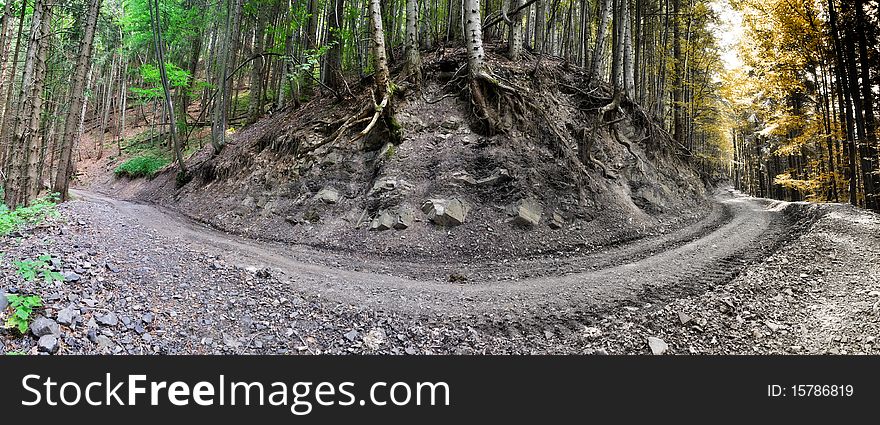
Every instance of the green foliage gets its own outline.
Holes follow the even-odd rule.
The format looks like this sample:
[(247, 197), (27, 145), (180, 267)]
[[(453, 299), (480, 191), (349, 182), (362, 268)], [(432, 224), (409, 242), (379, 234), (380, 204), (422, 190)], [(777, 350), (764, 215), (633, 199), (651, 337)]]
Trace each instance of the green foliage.
[(7, 352), (6, 355), (11, 356), (22, 356), (26, 355), (26, 353), (19, 351), (9, 351), (11, 352)]
[(120, 165), (113, 171), (117, 177), (127, 177), (131, 178), (146, 177), (151, 178), (171, 161), (168, 159), (150, 154), (146, 154), (129, 159)]
[[(164, 93), (161, 84), (161, 75), (160, 70), (157, 66), (150, 63), (146, 63), (140, 67), (140, 75), (147, 87), (131, 87), (131, 92), (142, 101), (145, 102), (164, 98)], [(165, 64), (165, 68), (171, 89), (181, 89), (188, 90), (190, 80), (190, 76), (189, 72), (170, 62)]]
[(59, 214), (56, 208), (57, 194), (53, 194), (32, 201), (30, 205), (26, 207), (22, 206), (12, 210), (8, 209), (5, 205), (0, 204), (0, 236), (6, 235), (24, 225), (32, 224), (36, 224), (50, 217), (57, 217)]
[(64, 280), (60, 273), (52, 271), (50, 266), (51, 262), (51, 255), (44, 254), (39, 256), (37, 260), (24, 260), (13, 263), (18, 267), (17, 272), (19, 275), (27, 281), (33, 281), (38, 275), (41, 276), (46, 283), (50, 283), (54, 280)]
[(7, 318), (6, 325), (7, 328), (15, 328), (22, 334), (27, 332), (34, 309), (43, 306), (42, 298), (37, 295), (25, 296), (13, 294), (7, 296), (9, 303), (9, 307), (13, 313)]

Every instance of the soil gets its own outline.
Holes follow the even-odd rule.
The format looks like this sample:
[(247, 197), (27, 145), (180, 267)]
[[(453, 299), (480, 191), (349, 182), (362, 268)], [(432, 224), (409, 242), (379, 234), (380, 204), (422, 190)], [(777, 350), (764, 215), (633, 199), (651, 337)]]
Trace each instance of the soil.
[[(54, 320), (63, 308), (75, 307), (82, 317), (71, 326), (61, 326), (61, 353), (315, 353), (473, 354), (482, 353), (650, 353), (647, 337), (660, 337), (668, 346), (666, 353), (877, 353), (880, 258), (880, 216), (847, 206), (780, 203), (722, 191), (716, 194), (721, 220), (620, 246), (592, 255), (511, 261), (507, 269), (541, 274), (513, 281), (492, 279), (479, 283), (453, 283), (430, 280), (431, 267), (382, 263), (304, 247), (252, 241), (211, 229), (171, 211), (80, 192), (77, 200), (62, 205), (62, 218), (4, 239), (3, 286), (14, 292), (41, 294), (48, 302), (42, 314)], [(34, 257), (46, 251), (61, 261), (63, 272), (77, 271), (80, 280), (47, 285), (23, 281), (15, 275), (12, 260)], [(38, 352), (34, 338), (6, 331), (1, 340), (5, 351)], [(568, 270), (567, 263), (594, 263), (596, 271)], [(116, 325), (100, 324), (109, 312), (119, 317)], [(469, 264), (467, 271), (476, 272), (482, 266)]]

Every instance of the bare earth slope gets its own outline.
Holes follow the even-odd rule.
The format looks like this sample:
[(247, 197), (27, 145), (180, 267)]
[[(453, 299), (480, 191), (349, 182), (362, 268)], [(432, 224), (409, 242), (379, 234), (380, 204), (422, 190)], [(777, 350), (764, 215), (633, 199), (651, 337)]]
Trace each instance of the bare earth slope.
[[(663, 338), (670, 353), (784, 353), (788, 352), (877, 353), (880, 258), (880, 220), (877, 215), (840, 205), (786, 204), (720, 191), (713, 215), (693, 227), (586, 255), (574, 253), (501, 265), (489, 262), (458, 265), (458, 270), (473, 277), (465, 283), (446, 283), (433, 264), (387, 262), (310, 248), (252, 241), (219, 232), (153, 206), (118, 201), (90, 193), (79, 193), (81, 199), (63, 205), (64, 219), (2, 241), (5, 254), (0, 285), (12, 291), (41, 294), (48, 300), (45, 314), (55, 320), (65, 308), (80, 318), (62, 329), (61, 353), (107, 352), (128, 353), (332, 353), (353, 352), (404, 353), (648, 353), (647, 336)], [(75, 272), (80, 279), (49, 285), (21, 282), (15, 275), (10, 261), (33, 257), (46, 251), (62, 261), (62, 272)], [(5, 334), (0, 350), (37, 351), (34, 338)]]

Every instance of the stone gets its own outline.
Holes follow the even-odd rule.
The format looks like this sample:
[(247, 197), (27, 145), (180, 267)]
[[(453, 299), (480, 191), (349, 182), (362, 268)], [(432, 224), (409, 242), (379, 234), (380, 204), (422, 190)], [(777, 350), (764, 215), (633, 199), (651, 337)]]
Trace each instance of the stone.
[(38, 347), (38, 351), (52, 354), (57, 352), (59, 348), (59, 342), (57, 336), (53, 335), (44, 335), (39, 338), (37, 346)]
[(348, 341), (353, 342), (356, 340), (359, 335), (360, 334), (354, 329), (344, 334), (344, 336)]
[(395, 224), (395, 218), (387, 211), (382, 210), (377, 215), (372, 221), (370, 226), (370, 230), (382, 231), (391, 229)]
[(452, 173), (452, 179), (457, 182), (464, 183), (468, 185), (476, 185), (477, 183), (476, 179), (473, 178), (468, 172), (464, 171), (457, 171)]
[(250, 208), (252, 209), (256, 207), (256, 201), (252, 196), (248, 196), (242, 200), (241, 204), (243, 207)]
[(552, 229), (560, 229), (564, 227), (565, 221), (563, 217), (557, 212), (553, 212), (550, 220), (547, 225)]
[(393, 228), (397, 230), (403, 230), (408, 228), (412, 226), (413, 220), (413, 216), (412, 212), (408, 209), (403, 209), (397, 216), (394, 223)]
[(115, 313), (111, 312), (104, 315), (96, 317), (97, 324), (108, 326), (116, 326), (118, 323), (118, 319)]
[(8, 300), (7, 295), (4, 290), (0, 290), (0, 311), (4, 310), (7, 308), (8, 304)]
[(58, 312), (57, 317), (57, 322), (62, 325), (68, 326), (68, 327), (73, 325), (79, 320), (80, 316), (80, 311), (68, 305), (68, 307)]
[(63, 278), (65, 282), (76, 282), (80, 280), (81, 276), (75, 272), (71, 271), (70, 272), (66, 272), (62, 274)]
[(145, 324), (151, 324), (154, 320), (154, 314), (148, 312), (143, 315), (141, 319)]
[(600, 337), (602, 334), (602, 332), (598, 327), (586, 326), (584, 328), (584, 337), (588, 339), (594, 339)]
[(463, 223), (471, 207), (464, 201), (457, 199), (448, 200), (444, 199), (430, 199), (422, 205), (422, 211), (427, 215), (429, 220), (437, 225), (446, 226), (456, 226)]
[(59, 324), (53, 320), (43, 317), (39, 317), (32, 322), (30, 326), (30, 331), (34, 336), (39, 338), (48, 335), (60, 336), (61, 333)]
[(364, 345), (368, 348), (372, 350), (377, 350), (384, 343), (386, 338), (386, 332), (382, 329), (373, 329), (367, 333), (363, 339)]
[(315, 210), (311, 209), (303, 213), (303, 219), (305, 222), (312, 223), (316, 223), (320, 221), (320, 215)]
[(112, 339), (107, 336), (103, 335), (98, 335), (92, 340), (97, 346), (99, 351), (109, 351), (115, 344)]
[(487, 177), (477, 180), (476, 183), (478, 185), (493, 185), (506, 182), (512, 180), (513, 178), (510, 174), (509, 170), (502, 168), (498, 168), (491, 174)]
[(647, 337), (648, 343), (653, 355), (661, 355), (665, 354), (668, 350), (668, 344), (660, 338), (654, 337)]
[(329, 187), (327, 187), (322, 189), (316, 194), (315, 198), (325, 203), (330, 204), (335, 204), (341, 200), (341, 196), (337, 190)]
[(225, 334), (223, 336), (223, 342), (227, 347), (235, 349), (239, 348), (242, 344), (240, 340), (229, 335)]
[(519, 201), (512, 206), (513, 218), (509, 221), (513, 224), (521, 226), (533, 226), (539, 224), (542, 216), (543, 210), (539, 202), (531, 198), (526, 198)]
[(686, 325), (692, 321), (693, 319), (691, 316), (683, 312), (679, 312), (677, 313), (679, 321), (682, 325)]

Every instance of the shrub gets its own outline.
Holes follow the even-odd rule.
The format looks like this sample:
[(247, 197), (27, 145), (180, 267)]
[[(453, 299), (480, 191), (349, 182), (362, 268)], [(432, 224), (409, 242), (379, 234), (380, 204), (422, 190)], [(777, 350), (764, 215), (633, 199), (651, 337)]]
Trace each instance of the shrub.
[(155, 174), (169, 163), (167, 159), (152, 155), (144, 155), (132, 158), (119, 165), (114, 171), (116, 177), (128, 177), (132, 178), (145, 177), (152, 178)]
[(36, 224), (50, 217), (57, 217), (59, 214), (56, 208), (57, 194), (53, 194), (48, 196), (36, 199), (28, 206), (19, 207), (13, 210), (8, 209), (5, 205), (0, 204), (0, 236), (7, 235), (21, 226), (29, 224)]
[(12, 313), (7, 319), (6, 328), (17, 328), (21, 334), (26, 334), (34, 308), (42, 307), (43, 303), (41, 297), (36, 295), (24, 296), (12, 294), (7, 296)]

